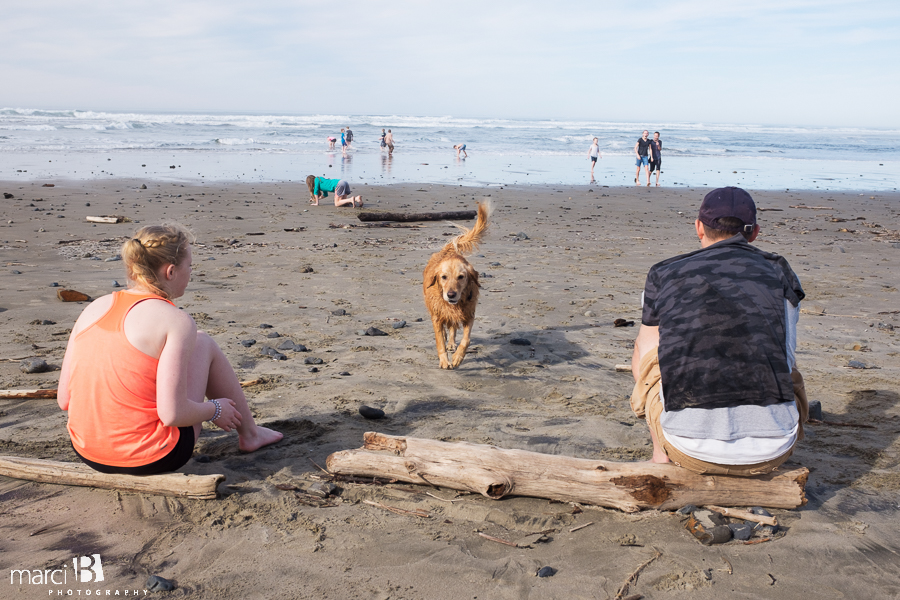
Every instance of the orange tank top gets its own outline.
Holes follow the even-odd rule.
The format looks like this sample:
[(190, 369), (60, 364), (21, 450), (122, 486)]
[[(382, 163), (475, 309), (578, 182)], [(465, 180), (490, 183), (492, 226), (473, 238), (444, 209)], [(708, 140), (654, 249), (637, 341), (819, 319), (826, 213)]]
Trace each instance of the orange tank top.
[(73, 446), (80, 455), (94, 462), (109, 466), (134, 467), (147, 465), (163, 458), (174, 448), (179, 438), (179, 428), (164, 426), (157, 413), (156, 384), (158, 360), (138, 350), (127, 340), (124, 330), (125, 318), (132, 307), (145, 300), (166, 300), (158, 295), (114, 292), (112, 306), (101, 318), (74, 337), (70, 351), (69, 407), (68, 428)]

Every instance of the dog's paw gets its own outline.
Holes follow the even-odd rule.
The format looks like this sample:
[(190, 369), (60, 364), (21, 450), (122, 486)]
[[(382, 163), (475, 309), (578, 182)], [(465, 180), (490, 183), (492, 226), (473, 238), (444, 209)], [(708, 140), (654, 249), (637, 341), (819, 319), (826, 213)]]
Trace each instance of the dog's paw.
[(440, 368), (443, 369), (451, 369), (452, 367), (450, 363), (445, 357), (441, 357), (440, 360)]
[(456, 368), (462, 363), (466, 353), (461, 353), (457, 352), (452, 356), (452, 360), (450, 368)]

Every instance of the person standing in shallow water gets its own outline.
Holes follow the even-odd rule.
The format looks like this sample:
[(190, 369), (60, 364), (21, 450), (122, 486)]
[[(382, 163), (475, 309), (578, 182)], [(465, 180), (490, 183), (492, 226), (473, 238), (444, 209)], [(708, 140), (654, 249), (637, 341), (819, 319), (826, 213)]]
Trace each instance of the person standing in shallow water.
[(59, 407), (69, 413), (67, 426), (73, 448), (82, 461), (97, 471), (116, 474), (147, 475), (177, 470), (189, 461), (205, 420), (228, 432), (237, 430), (239, 449), (247, 453), (282, 440), (282, 434), (255, 423), (237, 376), (219, 346), (209, 335), (198, 330), (191, 316), (171, 302), (183, 295), (190, 281), (192, 261), (191, 235), (179, 225), (144, 226), (120, 250), (130, 283), (129, 289), (98, 298), (86, 307), (74, 324), (62, 365), (57, 395)]
[(389, 128), (384, 139), (389, 151), (389, 155), (392, 155), (394, 147), (392, 132)]
[(599, 147), (599, 141), (597, 137), (593, 137), (593, 142), (589, 150), (589, 156), (591, 160), (591, 181), (594, 181), (594, 169), (598, 158), (602, 158)]
[(351, 145), (353, 140), (353, 134), (349, 126), (346, 129), (346, 141), (347, 149), (351, 149)]
[(645, 169), (647, 174), (647, 185), (650, 186), (649, 157), (649, 153), (650, 143), (648, 130), (644, 130), (641, 137), (634, 146), (634, 151), (636, 158), (636, 167), (635, 184), (640, 185), (640, 172), (642, 165)]
[(650, 184), (649, 177), (655, 170), (656, 174), (656, 186), (659, 187), (659, 177), (661, 173), (661, 153), (663, 145), (660, 136), (660, 132), (654, 132), (654, 136), (650, 144), (650, 162), (648, 176), (648, 187)]

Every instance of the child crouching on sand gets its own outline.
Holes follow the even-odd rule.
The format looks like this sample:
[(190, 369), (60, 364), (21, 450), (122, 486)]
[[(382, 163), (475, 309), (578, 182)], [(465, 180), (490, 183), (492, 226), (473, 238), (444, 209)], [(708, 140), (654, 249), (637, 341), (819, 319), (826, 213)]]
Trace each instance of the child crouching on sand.
[(306, 179), (306, 181), (310, 195), (310, 204), (314, 206), (319, 206), (319, 200), (328, 196), (328, 192), (334, 192), (335, 197), (334, 201), (336, 207), (348, 205), (355, 207), (363, 207), (363, 202), (361, 196), (351, 196), (350, 186), (346, 180), (340, 179), (330, 179), (309, 175)]
[(237, 376), (217, 343), (207, 334), (199, 331), (190, 314), (177, 308), (171, 301), (182, 296), (190, 280), (192, 260), (191, 235), (178, 224), (142, 227), (120, 250), (130, 284), (129, 289), (98, 298), (85, 308), (73, 327), (62, 366), (58, 390), (58, 405), (68, 412), (68, 428), (73, 448), (82, 461), (101, 473), (147, 475), (177, 470), (189, 461), (203, 421), (210, 421), (225, 431), (238, 430), (238, 447), (247, 453), (281, 440), (283, 434), (255, 424)]

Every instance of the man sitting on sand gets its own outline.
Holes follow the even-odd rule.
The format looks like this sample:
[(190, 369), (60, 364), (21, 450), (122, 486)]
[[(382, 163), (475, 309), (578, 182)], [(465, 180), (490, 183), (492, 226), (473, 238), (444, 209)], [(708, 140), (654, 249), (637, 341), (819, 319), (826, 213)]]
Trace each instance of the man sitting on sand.
[(670, 462), (702, 474), (751, 476), (771, 472), (789, 458), (798, 439), (803, 437), (802, 423), (808, 418), (808, 408), (802, 377), (795, 367), (796, 328), (800, 302), (805, 296), (797, 277), (785, 259), (752, 246), (759, 233), (754, 202), (747, 192), (734, 186), (714, 190), (704, 197), (695, 226), (701, 249), (660, 262), (649, 270), (643, 296), (642, 324), (635, 343), (632, 370), (636, 382), (630, 404), (636, 415), (647, 419), (653, 444), (652, 463)]

